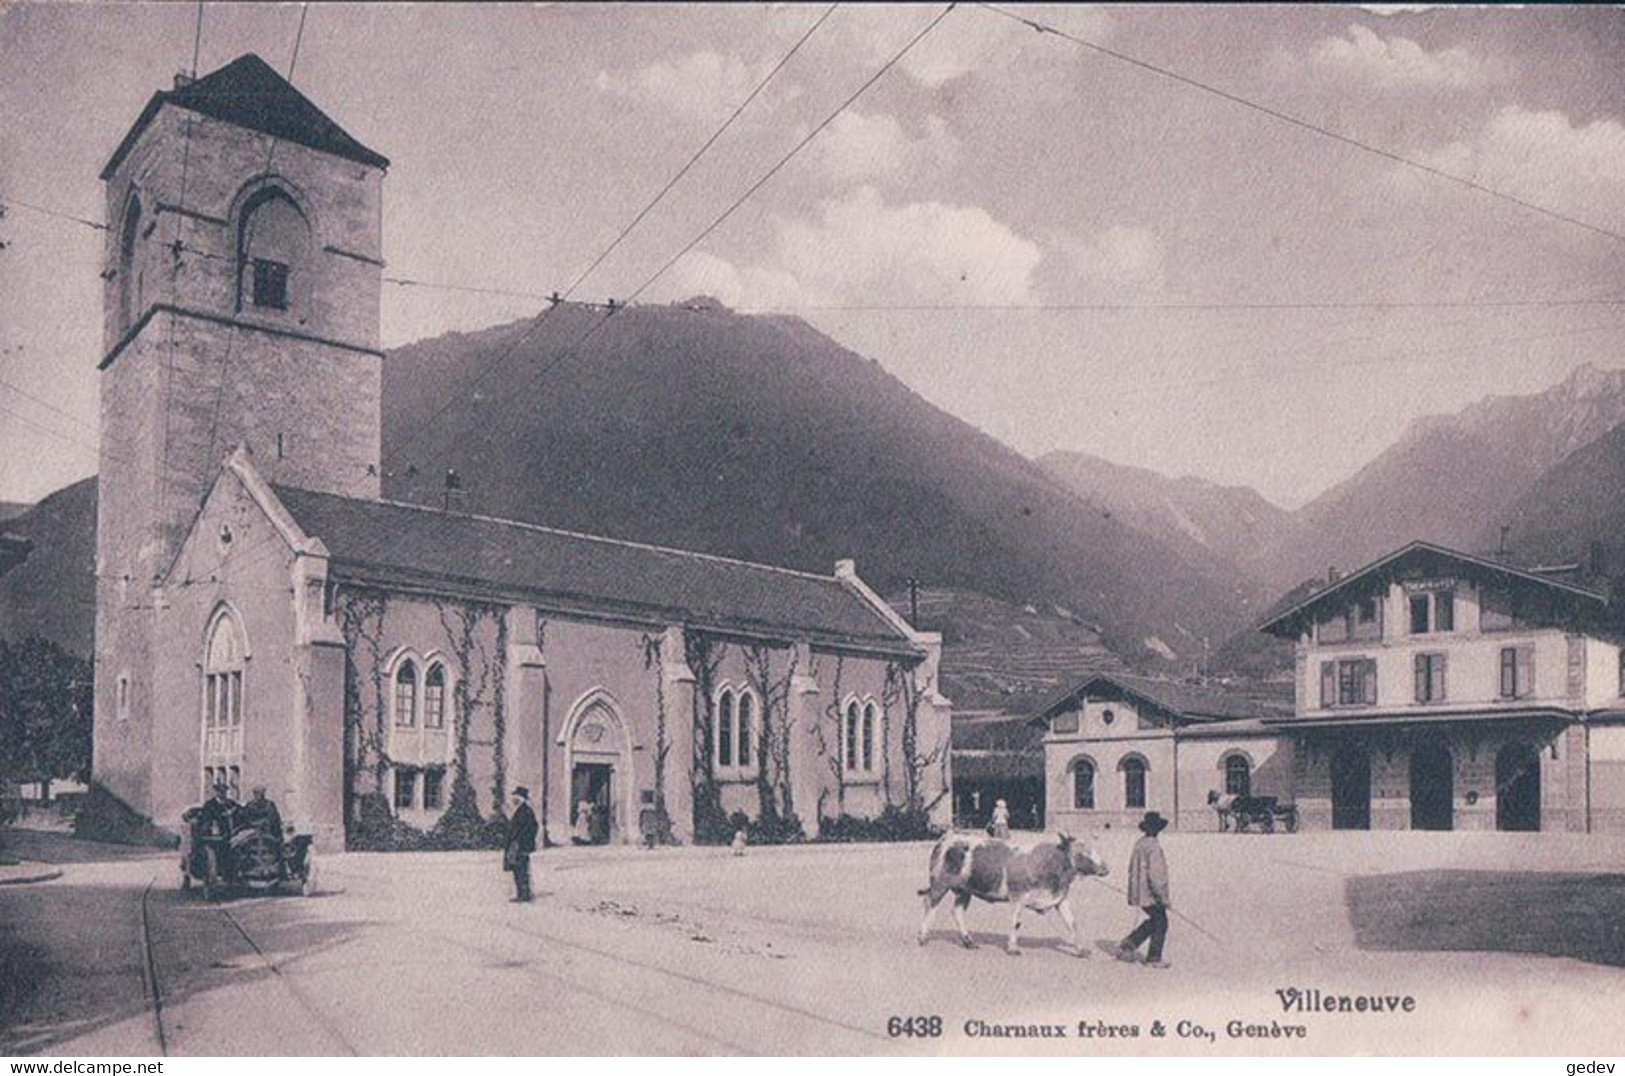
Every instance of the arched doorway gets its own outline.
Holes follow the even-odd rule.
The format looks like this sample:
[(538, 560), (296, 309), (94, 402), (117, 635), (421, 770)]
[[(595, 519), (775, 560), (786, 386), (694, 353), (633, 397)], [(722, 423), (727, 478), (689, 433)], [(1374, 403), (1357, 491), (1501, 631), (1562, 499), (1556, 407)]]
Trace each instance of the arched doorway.
[(1453, 758), (1447, 746), (1436, 743), (1418, 745), (1410, 755), (1410, 778), (1411, 828), (1418, 830), (1449, 830), (1453, 828)]
[(1497, 754), (1495, 764), (1496, 794), (1496, 829), (1504, 831), (1533, 832), (1540, 830), (1540, 762), (1538, 750), (1527, 742), (1517, 741), (1504, 745)]
[(1334, 749), (1330, 762), (1331, 780), (1332, 824), (1334, 829), (1363, 830), (1370, 828), (1370, 762), (1368, 752), (1360, 745), (1344, 744)]
[(572, 709), (560, 739), (565, 749), (566, 771), (569, 775), (567, 817), (571, 843), (597, 845), (628, 842), (634, 817), (631, 801), (633, 782), (630, 739), (614, 701), (604, 692), (594, 692), (582, 698)]

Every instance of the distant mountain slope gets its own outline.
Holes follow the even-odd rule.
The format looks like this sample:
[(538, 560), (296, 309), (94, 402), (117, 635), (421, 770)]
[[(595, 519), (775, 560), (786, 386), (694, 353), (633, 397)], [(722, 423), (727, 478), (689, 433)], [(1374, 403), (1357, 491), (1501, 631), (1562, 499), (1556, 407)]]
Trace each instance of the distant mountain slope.
[[(469, 510), (828, 573), (838, 558), (854, 557), (864, 578), (887, 592), (913, 577), (932, 588), (981, 593), (1007, 603), (1063, 606), (1099, 630), (1097, 640), (1119, 656), (1154, 664), (1200, 653), (1203, 639), (1224, 638), (1254, 615), (1260, 595), (1233, 572), (1187, 561), (1166, 544), (1080, 501), (1036, 464), (923, 400), (874, 362), (842, 348), (798, 319), (739, 316), (710, 305), (625, 309), (587, 338), (604, 313), (561, 306), (526, 337), (524, 322), (421, 342), (389, 352), (384, 365), (383, 435), (386, 496), (441, 504), (445, 469), (459, 472)], [(93, 620), (94, 482), (62, 490), (6, 528), (36, 539), (36, 553), (0, 581), (0, 631), (17, 635), (38, 626), (78, 653), (89, 653)]]
[[(926, 402), (874, 362), (841, 347), (797, 318), (741, 316), (702, 302), (695, 307), (637, 307), (621, 312), (578, 347), (574, 345), (604, 313), (573, 306), (560, 307), (477, 387), (478, 372), (522, 338), (523, 323), (416, 343), (390, 353), (383, 404), (386, 492), (392, 496), (438, 504), (441, 470), (456, 469), (477, 511), (827, 572), (836, 558), (854, 556), (865, 579), (888, 591), (914, 576), (933, 587), (973, 591), (1015, 602), (1056, 602), (1101, 625), (1109, 646), (1126, 657), (1144, 657), (1160, 649), (1190, 655), (1204, 636), (1220, 637), (1249, 619), (1260, 597), (1228, 572), (1186, 562), (1166, 544), (1086, 506), (1030, 460)], [(423, 425), (447, 400), (456, 401), (439, 421)]]
[[(1124, 662), (1105, 647), (1097, 627), (1054, 605), (1019, 605), (975, 593), (931, 588), (920, 590), (918, 628), (943, 633), (942, 691), (960, 708), (1024, 712), (1064, 684), (1089, 672), (1125, 670)], [(902, 591), (886, 595), (891, 604), (906, 615), (910, 613), (909, 595)]]
[[(1596, 546), (1606, 555), (1606, 564), (1591, 566), (1617, 577), (1625, 574), (1625, 424), (1621, 424), (1574, 452), (1543, 473), (1505, 513), (1508, 547), (1524, 558), (1549, 563), (1593, 558)], [(1487, 547), (1501, 539), (1496, 526), (1480, 536), (1481, 543)]]
[(1416, 421), (1400, 440), (1359, 472), (1298, 511), (1296, 537), (1270, 551), (1276, 570), (1272, 581), (1283, 588), (1334, 566), (1348, 570), (1416, 538), (1470, 550), (1493, 545), (1500, 524), (1508, 522), (1519, 499), (1530, 492), (1548, 469), (1625, 420), (1625, 370), (1601, 370), (1587, 364), (1550, 390), (1535, 395), (1490, 397), (1452, 416), (1434, 416)]
[(1188, 560), (1227, 570), (1238, 569), (1259, 580), (1268, 575), (1268, 550), (1294, 532), (1294, 516), (1248, 487), (1226, 487), (1194, 477), (1171, 478), (1145, 468), (1122, 465), (1082, 453), (1054, 452), (1039, 458), (1038, 463), (1077, 495), (1111, 513), (1131, 527), (1163, 540)]
[(0, 521), (12, 519), (26, 512), (33, 506), (29, 503), (6, 501), (0, 501)]
[(87, 478), (53, 493), (23, 513), (5, 521), (3, 531), (30, 539), (34, 545), (25, 562), (0, 577), (0, 638), (15, 639), (36, 633), (81, 656), (91, 655), (95, 615), (96, 478)]

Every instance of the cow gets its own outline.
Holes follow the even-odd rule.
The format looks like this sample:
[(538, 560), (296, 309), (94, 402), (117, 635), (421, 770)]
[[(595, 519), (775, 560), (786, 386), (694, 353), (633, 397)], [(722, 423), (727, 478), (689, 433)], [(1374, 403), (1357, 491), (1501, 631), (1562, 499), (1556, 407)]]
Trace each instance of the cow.
[(919, 891), (925, 909), (918, 936), (920, 946), (927, 943), (932, 918), (940, 902), (951, 891), (954, 896), (953, 912), (963, 947), (976, 947), (965, 925), (964, 911), (973, 897), (992, 903), (1010, 902), (1014, 909), (1005, 952), (1019, 956), (1018, 935), (1022, 913), (1028, 908), (1041, 913), (1056, 908), (1070, 936), (1072, 951), (1080, 957), (1088, 955), (1067, 900), (1072, 883), (1078, 876), (1104, 876), (1110, 872), (1104, 860), (1063, 832), (1055, 840), (1020, 848), (1008, 840), (970, 833), (948, 833), (936, 844), (931, 855), (929, 885)]

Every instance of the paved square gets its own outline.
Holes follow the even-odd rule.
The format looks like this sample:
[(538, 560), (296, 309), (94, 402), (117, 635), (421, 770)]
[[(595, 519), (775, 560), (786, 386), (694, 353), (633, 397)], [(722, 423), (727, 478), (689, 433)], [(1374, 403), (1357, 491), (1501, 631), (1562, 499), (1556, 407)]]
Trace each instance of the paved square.
[[(1017, 1048), (1069, 1052), (1620, 1053), (1624, 1006), (1625, 842), (1563, 835), (1334, 833), (1263, 836), (1166, 834), (1175, 910), (1166, 972), (1064, 953), (1058, 916), (1026, 916), (1022, 957), (1002, 953), (1008, 907), (973, 904), (968, 917), (981, 948), (962, 950), (945, 909), (927, 947), (916, 945), (927, 845), (727, 849), (553, 850), (535, 857), (537, 903), (512, 905), (498, 854), (341, 855), (320, 862), (322, 895), (208, 903), (178, 891), (170, 858), (67, 863), (61, 880), (0, 891), (0, 947), (37, 962), (37, 972), (0, 1011), (0, 1052), (157, 1053), (156, 1024), (143, 993), (142, 900), (163, 1013), (164, 1047), (174, 1054), (292, 1053), (427, 1054), (1009, 1051), (1011, 1040), (967, 1035), (967, 1025), (1064, 1024), (1069, 1038), (1023, 1040)], [(1110, 832), (1096, 843), (1118, 873), (1100, 883), (1081, 879), (1071, 898), (1087, 939), (1107, 943), (1136, 921), (1117, 888), (1131, 835)], [(1414, 996), (1413, 1012), (1285, 1012), (1277, 990), (1319, 990), (1322, 995)], [(891, 1017), (941, 1016), (940, 1038), (890, 1037)], [(1306, 1038), (1230, 1037), (1230, 1020), (1266, 1029), (1304, 1026)], [(1079, 1025), (1138, 1026), (1139, 1038), (1076, 1037)]]

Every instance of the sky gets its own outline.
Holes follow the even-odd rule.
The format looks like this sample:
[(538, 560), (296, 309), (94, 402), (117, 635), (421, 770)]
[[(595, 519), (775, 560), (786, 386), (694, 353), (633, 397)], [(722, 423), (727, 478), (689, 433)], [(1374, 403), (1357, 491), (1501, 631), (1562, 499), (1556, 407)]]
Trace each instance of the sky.
[[(1455, 411), (1487, 395), (1540, 392), (1581, 365), (1625, 366), (1625, 18), (1608, 8), (1390, 10), (1332, 6), (1003, 7), (1120, 55), (1112, 57), (974, 5), (957, 6), (848, 106), (839, 107), (945, 8), (776, 5), (406, 6), (311, 5), (292, 81), (354, 136), (391, 159), (384, 205), (386, 276), (539, 295), (568, 287), (814, 25), (819, 26), (675, 188), (580, 286), (575, 298), (672, 302), (705, 293), (741, 310), (793, 313), (883, 366), (928, 400), (1031, 456), (1062, 449), (1255, 490), (1293, 508), (1354, 473), (1423, 415)], [(198, 8), (187, 4), (9, 3), (0, 10), (0, 500), (33, 500), (95, 470), (102, 233), (19, 205), (101, 220), (100, 168), (149, 97), (191, 64)], [(534, 315), (537, 299), (387, 284), (381, 314), (385, 346)], [(251, 50), (286, 73), (301, 15), (299, 5), (203, 5), (198, 68), (204, 74)], [(1547, 210), (1540, 212), (1268, 115), (1119, 58), (1135, 59)], [(807, 145), (664, 274), (654, 274), (815, 129)]]

